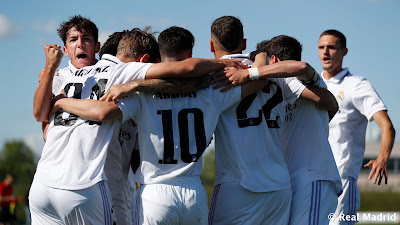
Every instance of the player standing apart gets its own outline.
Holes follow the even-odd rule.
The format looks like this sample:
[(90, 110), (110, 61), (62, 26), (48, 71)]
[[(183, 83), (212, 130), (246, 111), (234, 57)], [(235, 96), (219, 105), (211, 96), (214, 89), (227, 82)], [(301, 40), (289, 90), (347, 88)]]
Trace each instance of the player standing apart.
[[(346, 39), (342, 33), (336, 30), (327, 30), (320, 35), (318, 47), (318, 53), (324, 70), (322, 76), (327, 85), (328, 89), (337, 99), (339, 106), (339, 110), (329, 124), (329, 140), (341, 179), (343, 186), (343, 193), (339, 198), (335, 217), (331, 220), (330, 224), (348, 224), (348, 221), (341, 221), (339, 215), (355, 215), (360, 206), (360, 196), (357, 181), (363, 159), (365, 148), (365, 137), (368, 121), (375, 120), (382, 132), (381, 143), (381, 149), (377, 158), (364, 165), (364, 167), (373, 167), (368, 178), (376, 183), (380, 184), (383, 177), (387, 185), (387, 163), (393, 146), (395, 135), (395, 131), (388, 115), (386, 107), (370, 83), (364, 78), (359, 76), (355, 76), (350, 73), (348, 68), (342, 68), (343, 58), (347, 54)], [(355, 220), (350, 222), (354, 224)]]

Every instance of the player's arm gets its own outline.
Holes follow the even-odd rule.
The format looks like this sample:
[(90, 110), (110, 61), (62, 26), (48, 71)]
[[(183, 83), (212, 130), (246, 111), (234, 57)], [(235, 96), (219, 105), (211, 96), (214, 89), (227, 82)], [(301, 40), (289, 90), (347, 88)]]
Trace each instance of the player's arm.
[(220, 60), (212, 59), (190, 58), (182, 61), (170, 62), (165, 62), (154, 64), (150, 66), (146, 73), (146, 79), (163, 78), (182, 78), (199, 77), (208, 73), (222, 69), (226, 66), (245, 68), (247, 67), (237, 60), (225, 59), (218, 59)]
[(373, 118), (381, 129), (381, 147), (380, 152), (377, 159), (369, 161), (364, 167), (373, 167), (369, 175), (369, 181), (374, 177), (373, 183), (375, 184), (379, 177), (378, 185), (380, 185), (383, 177), (385, 178), (385, 184), (387, 184), (388, 175), (387, 172), (387, 162), (390, 156), (393, 146), (395, 138), (395, 130), (391, 121), (386, 111), (377, 111), (373, 116)]
[(35, 92), (34, 98), (33, 111), (34, 116), (37, 121), (41, 122), (47, 119), (51, 107), (52, 91), (52, 87), (53, 77), (59, 65), (60, 65), (63, 54), (60, 50), (61, 46), (53, 45), (47, 45), (44, 47), (46, 58), (46, 66), (43, 73), (38, 86)]
[(285, 61), (281, 61), (277, 63), (256, 67), (258, 68), (242, 69), (233, 68), (229, 67), (225, 68), (225, 75), (233, 85), (242, 84), (250, 80), (259, 79), (278, 78), (293, 77), (295, 76), (301, 80), (309, 81), (319, 76), (315, 71), (308, 63), (300, 61), (287, 60)]
[(312, 85), (308, 85), (304, 90), (301, 95), (301, 98), (307, 99), (314, 102), (319, 106), (327, 110), (330, 118), (331, 120), (338, 110), (338, 104), (335, 98), (331, 92), (324, 88), (317, 87)]
[(149, 92), (154, 93), (158, 92), (167, 93), (184, 93), (193, 92), (198, 90), (209, 86), (210, 77), (207, 75), (203, 75), (202, 77), (196, 78), (178, 79), (180, 78), (156, 79), (137, 80), (128, 83), (122, 84), (113, 85), (100, 99), (102, 101), (115, 101), (121, 97), (125, 97), (131, 95), (137, 91), (142, 92)]
[(51, 114), (52, 114), (61, 109), (68, 112), (76, 115), (83, 118), (94, 121), (110, 121), (118, 119), (122, 119), (122, 113), (118, 105), (113, 102), (108, 102), (89, 99), (62, 98), (57, 100), (54, 105), (52, 109)]
[(252, 81), (244, 83), (246, 84), (241, 85), (241, 97), (242, 99), (247, 96), (260, 90), (268, 84), (268, 80), (258, 80), (256, 81)]

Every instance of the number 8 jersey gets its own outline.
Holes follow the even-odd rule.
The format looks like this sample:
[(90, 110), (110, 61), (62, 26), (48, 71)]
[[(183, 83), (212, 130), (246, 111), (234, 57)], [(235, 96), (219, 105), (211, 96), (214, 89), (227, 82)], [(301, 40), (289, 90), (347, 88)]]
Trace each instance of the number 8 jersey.
[[(105, 122), (99, 122), (89, 121), (64, 111), (60, 110), (52, 116), (47, 134), (47, 138), (35, 175), (35, 180), (50, 187), (55, 188), (73, 190), (80, 190), (91, 186), (102, 180), (106, 179), (104, 172), (104, 166), (108, 147), (117, 125), (119, 121)], [(137, 63), (122, 63), (116, 58), (110, 55), (103, 55), (102, 59), (96, 65), (85, 67), (72, 73), (60, 73), (55, 79), (53, 83), (53, 94), (57, 95), (61, 89), (65, 90), (67, 97), (71, 97), (79, 99), (99, 99), (109, 87), (113, 84), (123, 83), (138, 79), (144, 79), (147, 69), (153, 64)]]
[(202, 155), (210, 141), (217, 124), (219, 116), (222, 112), (241, 99), (241, 87), (236, 87), (225, 93), (221, 93), (220, 90), (215, 90), (210, 87), (199, 91), (184, 94), (144, 93), (137, 93), (130, 97), (121, 100), (118, 104), (123, 114), (123, 121), (130, 119), (136, 120), (138, 127), (138, 135), (141, 164), (135, 175), (137, 182), (144, 184), (153, 184), (167, 182), (175, 178), (200, 176), (202, 169)]

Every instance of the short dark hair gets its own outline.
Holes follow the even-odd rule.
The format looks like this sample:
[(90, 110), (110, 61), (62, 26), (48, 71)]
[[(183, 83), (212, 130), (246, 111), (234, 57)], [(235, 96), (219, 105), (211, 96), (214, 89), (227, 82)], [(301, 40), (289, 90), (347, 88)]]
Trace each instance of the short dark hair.
[(126, 33), (121, 39), (118, 46), (118, 54), (122, 54), (122, 55), (130, 57), (135, 58), (142, 54), (150, 54), (149, 62), (156, 62), (160, 60), (160, 56), (158, 44), (152, 32), (150, 27), (146, 27), (146, 28), (142, 30), (138, 28), (135, 28)]
[(166, 29), (159, 34), (158, 38), (158, 42), (161, 55), (168, 57), (176, 57), (182, 53), (188, 51), (192, 51), (194, 45), (195, 39), (190, 31), (181, 27), (173, 26)]
[(346, 48), (346, 38), (344, 34), (337, 30), (331, 29), (329, 30), (327, 30), (321, 33), (320, 38), (325, 35), (331, 35), (339, 39), (339, 44), (341, 48)]
[(77, 15), (70, 17), (70, 19), (61, 23), (60, 26), (57, 30), (59, 36), (62, 40), (65, 46), (66, 42), (68, 33), (71, 28), (75, 27), (77, 31), (81, 32), (85, 31), (89, 33), (93, 36), (95, 42), (97, 43), (98, 41), (98, 29), (96, 25), (89, 19), (81, 16), (82, 15)]
[(130, 31), (129, 30), (125, 30), (121, 32), (115, 32), (109, 36), (109, 37), (106, 41), (102, 46), (99, 52), (99, 54), (100, 58), (101, 58), (103, 54), (109, 54), (115, 56), (116, 56), (119, 42), (126, 33)]
[(280, 35), (275, 37), (268, 41), (264, 41), (260, 43), (257, 44), (257, 47), (263, 48), (261, 50), (265, 51), (269, 57), (273, 55), (277, 56), (281, 61), (288, 60), (292, 60), (301, 61), (302, 46), (295, 38), (285, 35)]
[(231, 16), (224, 16), (215, 20), (212, 24), (211, 28), (211, 32), (212, 36), (216, 39), (224, 50), (228, 52), (233, 52), (237, 50), (241, 47), (242, 42), (244, 38), (243, 26), (241, 22), (238, 18)]

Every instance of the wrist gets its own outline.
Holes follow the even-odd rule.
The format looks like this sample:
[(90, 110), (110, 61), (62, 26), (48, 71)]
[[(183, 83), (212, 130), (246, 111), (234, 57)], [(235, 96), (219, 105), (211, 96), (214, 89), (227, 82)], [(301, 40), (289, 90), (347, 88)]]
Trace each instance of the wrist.
[(249, 74), (248, 76), (250, 80), (258, 80), (259, 78), (259, 72), (257, 67), (255, 68), (249, 68), (248, 70)]

